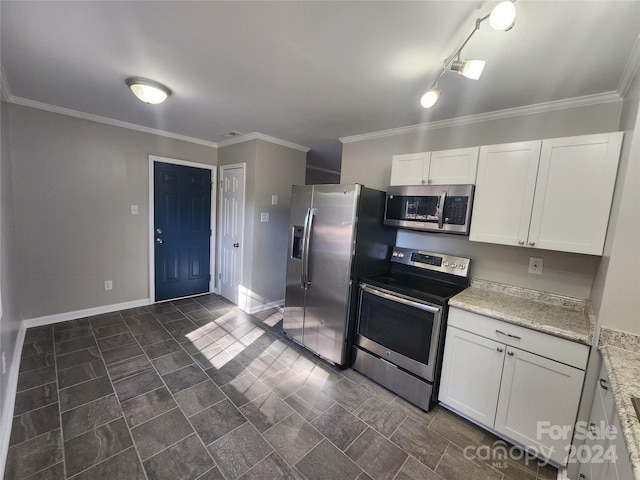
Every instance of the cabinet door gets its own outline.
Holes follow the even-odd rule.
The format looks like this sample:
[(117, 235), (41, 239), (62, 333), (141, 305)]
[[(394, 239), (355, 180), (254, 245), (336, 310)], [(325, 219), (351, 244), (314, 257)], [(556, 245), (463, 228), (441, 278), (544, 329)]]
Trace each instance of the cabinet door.
[(614, 189), (622, 139), (622, 131), (613, 133), (554, 139), (543, 141), (529, 236), (529, 244), (537, 248), (597, 255), (602, 254)]
[[(509, 438), (546, 456), (561, 465), (566, 465), (573, 433), (584, 376), (584, 371), (508, 346), (505, 360), (495, 423), (495, 430)], [(568, 429), (566, 435), (558, 435), (552, 430), (545, 430), (545, 428), (552, 429), (559, 427)]]
[(533, 141), (480, 147), (478, 169), (469, 240), (508, 245), (525, 245), (528, 235), (541, 143), (540, 141)]
[(478, 147), (432, 152), (429, 173), (429, 184), (475, 184), (476, 180), (476, 174), (478, 161), (479, 147)]
[(429, 171), (430, 153), (428, 152), (399, 155), (394, 155), (392, 161), (391, 176), (390, 185), (418, 185), (427, 183)]
[(489, 427), (493, 427), (503, 366), (505, 346), (497, 342), (467, 332), (450, 326), (447, 330), (439, 396), (440, 401), (457, 411)]

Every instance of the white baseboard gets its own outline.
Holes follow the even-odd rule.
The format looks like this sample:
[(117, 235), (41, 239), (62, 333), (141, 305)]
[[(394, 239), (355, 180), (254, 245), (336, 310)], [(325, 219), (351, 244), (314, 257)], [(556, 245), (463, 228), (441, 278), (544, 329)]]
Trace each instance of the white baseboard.
[(247, 308), (242, 308), (246, 313), (253, 314), (257, 313), (273, 308), (284, 306), (284, 298), (276, 301)]
[(23, 324), (18, 331), (10, 369), (7, 380), (7, 388), (4, 393), (5, 399), (4, 405), (1, 414), (0, 423), (2, 427), (0, 430), (0, 474), (4, 479), (4, 474), (9, 446), (15, 401), (16, 395), (21, 355), (23, 347), (25, 335), (27, 327)]
[(104, 314), (127, 309), (150, 305), (151, 303), (150, 299), (147, 298), (138, 300), (80, 310), (51, 315), (28, 319), (23, 321), (25, 328), (29, 328), (57, 323), (86, 317)]

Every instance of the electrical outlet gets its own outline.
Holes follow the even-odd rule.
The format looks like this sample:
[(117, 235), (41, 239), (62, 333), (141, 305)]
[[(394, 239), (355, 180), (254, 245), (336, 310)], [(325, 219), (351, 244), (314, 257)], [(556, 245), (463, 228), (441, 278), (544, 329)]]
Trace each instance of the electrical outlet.
[(131, 207), (131, 214), (133, 215), (137, 215), (139, 213), (139, 209), (138, 205), (132, 204)]
[(269, 222), (269, 214), (268, 212), (264, 213), (265, 212), (261, 213), (260, 221), (263, 222)]
[(104, 290), (107, 291), (112, 290), (113, 288), (113, 282), (110, 280), (106, 280), (108, 281), (104, 281)]
[(542, 258), (530, 257), (528, 272), (529, 273), (534, 274), (541, 275), (543, 271), (543, 260)]

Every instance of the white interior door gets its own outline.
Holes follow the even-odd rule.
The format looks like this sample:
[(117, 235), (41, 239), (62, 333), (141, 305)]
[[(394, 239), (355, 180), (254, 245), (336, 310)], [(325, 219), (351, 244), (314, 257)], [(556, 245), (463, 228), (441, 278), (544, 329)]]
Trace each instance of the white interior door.
[(220, 292), (222, 296), (239, 305), (242, 273), (242, 262), (245, 196), (245, 163), (220, 167), (220, 232), (219, 236), (220, 242), (220, 268), (218, 276), (220, 284)]

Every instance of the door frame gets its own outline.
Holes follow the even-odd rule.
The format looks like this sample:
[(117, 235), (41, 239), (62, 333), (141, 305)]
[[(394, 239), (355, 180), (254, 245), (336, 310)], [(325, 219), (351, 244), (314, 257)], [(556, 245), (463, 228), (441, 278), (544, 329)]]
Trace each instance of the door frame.
[[(154, 176), (154, 162), (192, 167), (209, 170), (211, 171), (212, 190), (210, 211), (211, 215), (211, 232), (209, 249), (210, 253), (210, 269), (211, 279), (209, 282), (209, 293), (217, 293), (215, 280), (213, 272), (216, 272), (216, 255), (212, 254), (217, 250), (215, 249), (217, 230), (216, 216), (217, 202), (217, 166), (206, 164), (153, 155), (149, 155), (149, 209), (148, 225), (149, 265), (149, 295), (150, 303), (155, 303), (155, 241), (154, 220), (155, 208), (154, 199), (155, 195)], [(164, 301), (170, 301), (170, 299)]]
[[(220, 172), (219, 178), (221, 184), (224, 171), (241, 167), (243, 175), (242, 183), (243, 193), (243, 210), (240, 215), (241, 219), (241, 226), (240, 230), (241, 234), (240, 243), (240, 273), (239, 277), (242, 284), (243, 279), (244, 257), (245, 221), (246, 204), (246, 162), (232, 164), (222, 165), (218, 167)], [(218, 231), (222, 231), (221, 223), (223, 220), (223, 214), (222, 210), (223, 206), (222, 198), (223, 194), (222, 184), (218, 190), (220, 212), (218, 218)], [(216, 272), (216, 283), (219, 289), (217, 293), (221, 294), (221, 285), (222, 273), (221, 269), (222, 263), (220, 260), (218, 263), (218, 269)], [(217, 254), (217, 258), (221, 259), (222, 255), (222, 242), (218, 242)]]

